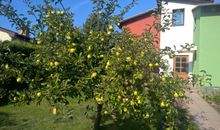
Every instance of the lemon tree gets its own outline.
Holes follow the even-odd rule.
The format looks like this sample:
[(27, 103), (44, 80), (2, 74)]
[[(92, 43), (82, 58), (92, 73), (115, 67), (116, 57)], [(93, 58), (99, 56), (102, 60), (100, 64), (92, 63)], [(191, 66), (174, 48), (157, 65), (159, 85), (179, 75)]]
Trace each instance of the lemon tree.
[[(128, 31), (120, 32), (116, 31), (115, 29), (124, 14), (135, 4), (136, 0), (134, 0), (122, 10), (120, 14), (115, 14), (115, 9), (119, 7), (118, 0), (109, 1), (101, 0), (92, 0), (95, 5), (93, 13), (95, 13), (101, 22), (94, 27), (89, 31), (84, 32), (73, 25), (73, 14), (67, 9), (63, 7), (61, 0), (45, 0), (43, 5), (36, 6), (31, 4), (30, 0), (24, 0), (30, 9), (29, 14), (36, 17), (36, 23), (28, 25), (33, 36), (33, 38), (30, 42), (34, 48), (28, 55), (24, 56), (22, 54), (12, 53), (16, 57), (4, 56), (12, 60), (2, 61), (0, 78), (2, 82), (7, 81), (5, 77), (12, 77), (16, 83), (14, 87), (20, 87), (16, 84), (25, 85), (24, 89), (12, 91), (11, 96), (12, 102), (16, 102), (30, 103), (35, 100), (39, 105), (44, 98), (53, 106), (52, 113), (58, 115), (60, 110), (69, 104), (69, 98), (79, 99), (79, 101), (84, 101), (93, 99), (97, 108), (94, 124), (95, 129), (99, 128), (102, 120), (104, 120), (103, 116), (109, 116), (115, 121), (123, 121), (130, 120), (140, 123), (143, 127), (151, 129), (179, 129), (182, 117), (177, 101), (184, 98), (184, 92), (185, 82), (177, 77), (173, 77), (166, 69), (167, 67), (162, 58), (161, 53), (153, 44), (157, 37), (147, 30), (145, 35), (138, 37), (131, 35)], [(183, 128), (188, 128), (187, 123)], [(12, 64), (13, 59), (16, 62)], [(162, 52), (164, 54), (170, 52)]]

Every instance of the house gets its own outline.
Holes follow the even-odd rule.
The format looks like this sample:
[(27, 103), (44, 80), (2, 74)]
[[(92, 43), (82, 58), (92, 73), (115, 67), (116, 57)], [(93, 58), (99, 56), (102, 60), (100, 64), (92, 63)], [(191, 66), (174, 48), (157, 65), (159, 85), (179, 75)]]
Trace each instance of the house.
[[(160, 36), (160, 32), (152, 25), (159, 24), (160, 24), (160, 18), (157, 18), (153, 16), (153, 14), (157, 14), (157, 11), (154, 9), (152, 9), (145, 12), (141, 13), (137, 15), (126, 19), (120, 22), (120, 27), (122, 30), (127, 29), (133, 34), (138, 36), (143, 34), (147, 28), (150, 32), (151, 32), (157, 37), (159, 38)], [(160, 44), (158, 39), (155, 39), (154, 45), (160, 48)]]
[(193, 9), (194, 23), (194, 33), (193, 42), (195, 43), (197, 47), (197, 51), (194, 52), (193, 65), (193, 73), (198, 74), (200, 70), (204, 70), (208, 73), (212, 75), (212, 82), (213, 86), (220, 86), (220, 79), (219, 81), (220, 73), (220, 56), (219, 58), (220, 52), (220, 3), (214, 3), (210, 4), (202, 4), (198, 6)]
[[(165, 56), (163, 57), (167, 62), (170, 67), (170, 71), (173, 71), (175, 75), (177, 75), (182, 78), (188, 78), (191, 73), (192, 75), (193, 71), (193, 58), (195, 53), (196, 47), (191, 49), (191, 51), (183, 51), (181, 45), (185, 45), (186, 43), (191, 44), (195, 43), (194, 42), (193, 38), (194, 30), (194, 18), (192, 10), (198, 6), (202, 4), (212, 4), (214, 0), (161, 0), (161, 4), (163, 7), (161, 11), (161, 14), (160, 18), (162, 18), (157, 22), (167, 26), (170, 29), (159, 31), (161, 32), (154, 32), (158, 30), (151, 31), (155, 34), (158, 34), (160, 40), (159, 45), (160, 49), (164, 49), (168, 47), (174, 50), (178, 50), (177, 54), (176, 52), (174, 58), (170, 58), (169, 56)], [(129, 28), (132, 33), (138, 35), (139, 35), (144, 32), (146, 28), (146, 24), (153, 24), (154, 18), (151, 14), (152, 14), (152, 10), (150, 10), (146, 12), (132, 17), (125, 20), (121, 22), (122, 29), (125, 28)]]
[(6, 40), (10, 41), (14, 39), (22, 40), (25, 41), (29, 41), (30, 39), (31, 38), (27, 35), (28, 34), (24, 32), (26, 31), (20, 31), (20, 33), (17, 33), (10, 30), (6, 29), (2, 27), (0, 27), (0, 41), (6, 41)]
[[(169, 47), (173, 49), (180, 50), (182, 49), (181, 45), (183, 45), (187, 43), (189, 44), (193, 44), (193, 35), (194, 23), (194, 19), (192, 11), (195, 7), (201, 4), (207, 3), (211, 3), (214, 1), (212, 0), (162, 0), (162, 5), (163, 7), (161, 15), (161, 23), (163, 26), (166, 22), (167, 19), (170, 23), (169, 24), (169, 29), (164, 31), (161, 31), (160, 36), (160, 45), (161, 49), (163, 49), (167, 47)], [(176, 53), (174, 58), (170, 58), (167, 56), (163, 59), (167, 59), (170, 67), (170, 70), (180, 77), (184, 78), (188, 78), (189, 75), (192, 74), (193, 70), (193, 51), (189, 52), (186, 52)]]

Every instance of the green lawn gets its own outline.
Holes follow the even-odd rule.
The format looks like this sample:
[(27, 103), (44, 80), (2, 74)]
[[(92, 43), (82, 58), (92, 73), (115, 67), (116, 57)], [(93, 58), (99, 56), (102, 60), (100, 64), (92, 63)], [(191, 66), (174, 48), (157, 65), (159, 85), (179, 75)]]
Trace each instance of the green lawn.
[[(53, 107), (49, 106), (46, 102), (44, 102), (40, 105), (30, 104), (32, 105), (11, 105), (13, 104), (8, 105), (0, 106), (0, 130), (91, 130), (93, 125), (94, 114), (94, 110), (89, 112), (87, 117), (85, 116), (86, 106), (89, 104), (94, 104), (89, 102), (80, 104), (72, 100), (71, 105), (68, 105), (68, 109), (71, 109), (72, 113), (72, 118), (65, 116), (63, 118), (62, 114), (57, 115), (53, 115), (51, 111)], [(102, 125), (100, 129), (103, 130), (146, 130), (150, 128), (145, 128), (137, 123), (128, 120), (123, 122), (115, 122), (107, 117), (106, 118), (106, 122)], [(197, 129), (192, 123), (192, 130), (197, 130)]]
[(53, 115), (51, 111), (52, 108), (46, 103), (44, 102), (40, 105), (34, 105), (36, 104), (28, 105), (24, 105), (20, 106), (16, 105), (9, 105), (1, 106), (0, 109), (0, 130), (22, 130), (20, 129), (29, 130), (49, 130), (53, 129), (60, 130), (87, 130), (91, 129), (92, 125), (92, 120), (83, 115), (86, 109), (86, 104), (82, 104), (72, 103), (74, 105), (70, 105), (69, 108), (73, 108), (73, 117), (72, 119), (65, 117), (67, 118), (61, 118), (61, 116)]
[[(91, 130), (93, 125), (94, 113), (94, 111), (90, 111), (87, 117), (84, 113), (86, 112), (86, 107), (89, 103), (91, 107), (92, 106), (90, 102), (79, 104), (78, 103), (73, 101), (68, 107), (67, 109), (71, 109), (72, 113), (72, 119), (67, 117), (68, 116), (63, 117), (62, 115), (53, 115), (52, 112), (52, 107), (50, 106), (45, 102), (44, 102), (40, 105), (33, 104), (29, 105), (9, 105), (1, 106), (0, 109), (0, 130), (55, 130)], [(100, 129), (103, 130), (137, 130), (146, 129), (141, 126), (135, 123), (128, 120), (123, 123), (115, 123), (110, 118), (106, 117), (107, 121), (106, 121), (103, 126), (103, 123)]]

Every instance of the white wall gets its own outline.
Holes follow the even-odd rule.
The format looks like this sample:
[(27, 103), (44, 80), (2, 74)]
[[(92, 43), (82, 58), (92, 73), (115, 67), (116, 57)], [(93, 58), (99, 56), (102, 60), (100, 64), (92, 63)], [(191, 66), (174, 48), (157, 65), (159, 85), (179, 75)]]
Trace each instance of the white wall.
[[(166, 14), (171, 15), (171, 17), (169, 18), (172, 22), (172, 11), (174, 9), (184, 9), (184, 25), (182, 26), (170, 26), (169, 30), (164, 31), (166, 32), (161, 32), (160, 43), (160, 48), (163, 49), (167, 46), (173, 48), (174, 44), (177, 48), (177, 50), (181, 49), (180, 45), (184, 45), (186, 43), (192, 44), (193, 42), (193, 29), (194, 21), (192, 11), (193, 8), (197, 6), (196, 4), (190, 4), (181, 3), (169, 2), (166, 4), (163, 2), (164, 11), (163, 11), (161, 18)], [(178, 55), (189, 55), (189, 62), (193, 63), (192, 62), (193, 58), (193, 53), (186, 53), (182, 54), (180, 53), (175, 54)], [(167, 59), (170, 66), (170, 69), (173, 70), (173, 59), (169, 59), (168, 57), (163, 57), (166, 59)], [(189, 72), (192, 72), (192, 64), (190, 64), (189, 67)], [(163, 19), (162, 19), (161, 20), (162, 25), (163, 23)], [(165, 13), (164, 15), (163, 13)]]
[(0, 41), (6, 41), (7, 40), (11, 41), (12, 39), (8, 33), (0, 31)]

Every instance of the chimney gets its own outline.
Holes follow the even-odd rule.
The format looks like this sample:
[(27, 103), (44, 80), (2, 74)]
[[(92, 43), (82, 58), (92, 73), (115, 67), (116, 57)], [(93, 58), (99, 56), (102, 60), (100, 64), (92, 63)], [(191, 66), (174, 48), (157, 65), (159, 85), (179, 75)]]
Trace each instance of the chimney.
[(19, 34), (24, 36), (29, 37), (29, 30), (27, 26), (26, 27), (22, 27), (19, 32)]

